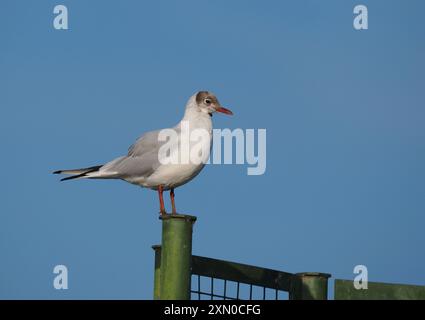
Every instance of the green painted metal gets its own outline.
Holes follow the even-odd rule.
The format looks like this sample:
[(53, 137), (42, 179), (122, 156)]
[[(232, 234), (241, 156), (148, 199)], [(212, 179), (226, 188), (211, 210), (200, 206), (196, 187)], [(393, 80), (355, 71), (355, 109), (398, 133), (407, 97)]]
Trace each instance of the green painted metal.
[(161, 272), (160, 274), (161, 266), (161, 246), (159, 245), (153, 245), (152, 248), (153, 249), (155, 253), (154, 274), (154, 295), (153, 293), (154, 300), (159, 300), (160, 298), (160, 278)]
[(193, 225), (196, 220), (194, 216), (175, 214), (169, 214), (171, 215), (161, 216), (162, 224), (162, 238), (160, 270), (160, 285), (159, 294), (161, 300), (186, 300), (190, 299), (190, 294), (192, 251), (192, 235)]
[(244, 264), (221, 260), (197, 256), (192, 256), (192, 274), (196, 274), (198, 275), (231, 281), (244, 283), (280, 290), (285, 291), (289, 291), (291, 286), (291, 281), (293, 274)]
[(292, 286), (290, 293), (290, 300), (327, 300), (328, 296), (328, 280), (331, 276), (330, 274), (313, 272), (305, 272), (303, 273), (298, 273), (294, 275)]
[[(198, 256), (192, 256), (192, 241), (193, 225), (196, 220), (194, 216), (177, 214), (173, 215), (161, 216), (162, 224), (162, 245), (156, 245), (152, 246), (155, 252), (154, 293), (154, 299), (169, 300), (186, 300), (190, 299), (191, 274), (243, 283), (288, 292), (290, 300), (326, 300), (328, 295), (328, 280), (331, 276), (330, 274), (313, 272), (307, 272), (295, 274), (243, 264)], [(356, 289), (352, 280), (335, 279), (334, 296), (335, 300), (425, 300), (425, 286), (372, 282), (368, 282), (368, 289)]]
[(352, 280), (346, 280), (336, 279), (334, 285), (334, 299), (337, 300), (425, 300), (425, 286), (386, 283), (372, 282), (368, 282), (368, 289), (357, 289), (355, 288)]

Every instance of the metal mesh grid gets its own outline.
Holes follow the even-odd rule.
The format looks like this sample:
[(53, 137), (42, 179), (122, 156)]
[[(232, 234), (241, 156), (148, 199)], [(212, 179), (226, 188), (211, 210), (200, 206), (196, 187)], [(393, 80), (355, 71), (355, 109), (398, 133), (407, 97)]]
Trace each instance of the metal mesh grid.
[(192, 274), (191, 297), (192, 300), (283, 300), (288, 299), (288, 293), (280, 290), (263, 286), (259, 286), (247, 283), (235, 281), (229, 281), (224, 279), (220, 279), (212, 277), (207, 277), (196, 274)]
[(201, 300), (211, 300), (215, 299), (226, 300), (275, 300), (288, 299), (292, 286), (293, 274), (285, 272), (249, 265), (222, 260), (192, 255), (191, 275), (191, 298)]

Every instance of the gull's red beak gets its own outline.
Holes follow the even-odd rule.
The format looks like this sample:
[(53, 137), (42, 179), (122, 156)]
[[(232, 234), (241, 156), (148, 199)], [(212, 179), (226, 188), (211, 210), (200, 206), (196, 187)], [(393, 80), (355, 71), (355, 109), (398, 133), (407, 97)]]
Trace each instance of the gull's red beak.
[(222, 107), (219, 107), (215, 109), (218, 112), (223, 113), (229, 115), (233, 115), (233, 112), (226, 108)]

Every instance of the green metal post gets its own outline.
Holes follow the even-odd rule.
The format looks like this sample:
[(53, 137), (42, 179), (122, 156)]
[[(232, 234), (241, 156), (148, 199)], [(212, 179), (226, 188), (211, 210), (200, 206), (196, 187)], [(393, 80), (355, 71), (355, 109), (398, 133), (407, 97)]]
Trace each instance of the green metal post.
[(327, 300), (328, 294), (328, 280), (331, 276), (330, 274), (313, 272), (307, 272), (303, 273), (298, 273), (294, 275), (293, 282), (292, 290), (291, 294), (290, 299), (295, 300)]
[(171, 215), (161, 216), (162, 224), (161, 268), (160, 269), (160, 300), (190, 300), (191, 267), (192, 251), (192, 235), (193, 225), (196, 220), (194, 216), (175, 214), (169, 214)]
[(153, 245), (152, 248), (155, 252), (154, 276), (154, 300), (159, 300), (160, 298), (160, 284), (161, 256), (161, 245)]

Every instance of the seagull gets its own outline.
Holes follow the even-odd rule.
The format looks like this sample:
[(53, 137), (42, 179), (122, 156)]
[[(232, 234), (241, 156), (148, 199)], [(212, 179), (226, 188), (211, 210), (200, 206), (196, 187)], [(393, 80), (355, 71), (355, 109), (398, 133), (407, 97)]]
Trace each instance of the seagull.
[[(71, 175), (60, 180), (64, 181), (74, 179), (119, 179), (139, 186), (157, 191), (160, 204), (160, 215), (166, 215), (163, 197), (163, 192), (169, 190), (172, 209), (172, 214), (176, 214), (174, 189), (189, 182), (200, 173), (209, 157), (212, 144), (212, 115), (216, 112), (232, 115), (232, 111), (221, 106), (217, 98), (213, 93), (206, 91), (199, 91), (188, 99), (182, 120), (175, 127), (146, 132), (138, 138), (134, 144), (129, 147), (127, 155), (119, 157), (105, 164), (85, 168), (53, 171), (54, 174), (63, 174)], [(189, 135), (196, 132), (205, 133), (205, 138), (198, 143), (189, 139), (188, 148), (183, 150), (190, 152), (197, 144), (202, 161), (181, 161), (184, 157), (182, 152), (186, 139), (184, 134)], [(171, 140), (171, 134), (168, 140), (164, 138), (164, 133), (175, 133), (175, 138)], [(180, 161), (164, 161), (172, 159), (180, 159)], [(164, 149), (169, 150), (164, 153)]]

